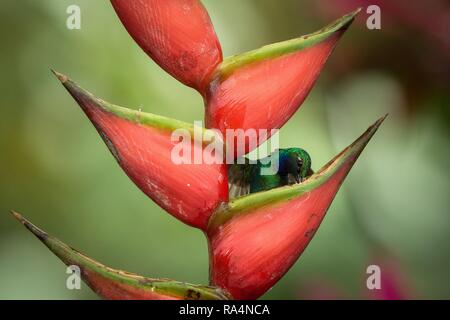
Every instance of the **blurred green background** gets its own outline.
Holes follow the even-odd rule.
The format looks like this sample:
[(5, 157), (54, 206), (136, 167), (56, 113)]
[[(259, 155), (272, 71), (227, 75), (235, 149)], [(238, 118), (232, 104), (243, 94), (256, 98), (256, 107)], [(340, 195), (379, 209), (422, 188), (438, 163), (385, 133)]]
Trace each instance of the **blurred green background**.
[[(12, 208), (45, 230), (106, 265), (153, 277), (166, 277), (194, 283), (207, 283), (208, 271), (207, 245), (202, 233), (180, 223), (154, 204), (123, 173), (81, 110), (50, 72), (50, 67), (63, 72), (96, 95), (114, 103), (191, 122), (203, 118), (203, 102), (198, 94), (167, 75), (139, 49), (120, 23), (108, 0), (2, 0), (0, 15), (1, 48), (0, 53), (0, 299), (62, 299), (97, 298), (85, 284), (81, 290), (66, 290), (65, 266), (7, 213)], [(302, 107), (280, 132), (281, 146), (302, 146), (311, 154), (315, 170), (321, 166), (362, 132), (377, 118), (389, 111), (389, 117), (362, 155), (339, 192), (320, 229), (300, 259), (283, 279), (262, 298), (285, 299), (323, 298), (373, 298), (366, 286), (366, 267), (371, 264), (395, 265), (390, 280), (404, 298), (450, 298), (449, 106), (450, 92), (449, 8), (444, 1), (394, 1), (385, 7), (386, 1), (378, 0), (382, 15), (382, 30), (368, 30), (364, 24), (368, 15), (363, 12), (339, 43), (312, 92)], [(365, 1), (241, 0), (204, 0), (226, 56), (314, 31)], [(81, 6), (81, 30), (68, 30), (66, 9), (71, 3)]]

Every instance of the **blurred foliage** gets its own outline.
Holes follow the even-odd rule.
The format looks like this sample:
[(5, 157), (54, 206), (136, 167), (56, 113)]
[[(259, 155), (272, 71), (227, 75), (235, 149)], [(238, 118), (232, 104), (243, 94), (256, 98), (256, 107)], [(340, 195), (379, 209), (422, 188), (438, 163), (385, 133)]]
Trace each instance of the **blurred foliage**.
[[(93, 93), (117, 104), (188, 121), (203, 119), (203, 102), (197, 93), (174, 80), (148, 59), (127, 34), (107, 1), (73, 0), (3, 0), (0, 12), (0, 33), (2, 41), (0, 56), (1, 117), (0, 124), (0, 298), (51, 299), (96, 298), (84, 284), (81, 291), (65, 289), (65, 269), (59, 260), (8, 215), (8, 210), (14, 209), (65, 242), (107, 265), (154, 277), (166, 277), (194, 283), (207, 283), (208, 269), (207, 245), (201, 232), (184, 225), (165, 213), (136, 188), (117, 165), (92, 126), (75, 103), (50, 72), (50, 67), (67, 74)], [(365, 12), (342, 39), (312, 93), (299, 111), (280, 132), (281, 146), (302, 146), (313, 156), (313, 168), (318, 168), (350, 142), (378, 117), (389, 111), (390, 116), (361, 157), (336, 198), (321, 228), (299, 261), (264, 298), (295, 299), (311, 296), (307, 288), (327, 287), (347, 298), (366, 298), (368, 294), (365, 284), (367, 266), (378, 261), (381, 247), (386, 254), (381, 258), (399, 260), (401, 276), (408, 281), (409, 297), (428, 298), (450, 298), (450, 266), (449, 127), (450, 75), (447, 52), (429, 44), (429, 33), (410, 32), (423, 26), (406, 25), (388, 10), (386, 29), (371, 31), (365, 27)], [(240, 52), (314, 31), (340, 15), (345, 9), (335, 5), (346, 1), (258, 0), (205, 1), (226, 55)], [(82, 12), (82, 30), (66, 29), (66, 8), (71, 4), (80, 5)]]

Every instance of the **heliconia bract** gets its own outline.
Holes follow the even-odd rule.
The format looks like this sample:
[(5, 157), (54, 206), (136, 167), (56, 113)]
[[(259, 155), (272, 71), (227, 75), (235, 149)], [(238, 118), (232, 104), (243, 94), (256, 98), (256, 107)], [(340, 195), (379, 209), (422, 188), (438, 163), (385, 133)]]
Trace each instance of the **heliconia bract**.
[[(65, 76), (55, 72), (62, 83), (78, 103), (91, 121), (122, 168), (135, 184), (146, 194), (164, 209), (177, 218), (191, 226), (204, 229), (211, 213), (220, 203), (228, 200), (228, 182), (225, 164), (215, 163), (207, 164), (206, 161), (196, 164), (192, 158), (196, 152), (208, 156), (203, 152), (207, 142), (204, 137), (213, 140), (219, 137), (208, 130), (202, 130), (202, 138), (195, 140), (194, 126), (180, 121), (113, 105), (95, 97)], [(190, 142), (191, 152), (188, 163), (175, 164), (172, 153), (177, 142), (172, 140), (172, 133), (177, 129), (182, 129), (190, 133)]]
[(196, 89), (202, 93), (214, 69), (222, 60), (222, 54), (221, 47), (208, 14), (201, 2), (197, 0), (141, 0), (137, 1), (121, 0), (111, 0), (112, 5), (124, 26), (140, 47), (158, 64), (166, 71), (181, 82)]
[[(270, 137), (270, 129), (280, 129), (300, 106), (307, 96), (313, 86), (337, 42), (352, 22), (360, 10), (357, 10), (346, 15), (324, 28), (314, 33), (295, 39), (269, 45), (256, 50), (227, 58), (217, 67), (206, 93), (205, 102), (206, 108), (205, 121), (207, 128), (217, 128), (225, 135), (226, 129), (255, 130), (268, 130), (268, 136), (259, 135), (256, 142), (251, 144), (247, 141), (246, 149), (243, 153), (235, 148), (235, 156), (239, 157), (253, 149)], [(227, 135), (228, 146), (232, 143), (236, 146), (238, 140), (235, 136)]]
[(81, 277), (91, 289), (104, 299), (117, 300), (215, 300), (229, 299), (225, 292), (218, 288), (207, 286), (195, 285), (168, 279), (162, 279), (148, 278), (120, 270), (116, 270), (108, 267), (96, 261), (73, 249), (59, 240), (49, 235), (34, 225), (23, 217), (18, 213), (12, 212), (15, 218), (19, 221), (40, 240), (57, 256), (67, 265), (72, 267), (77, 267), (80, 272)]
[(325, 215), (341, 184), (360, 154), (383, 120), (384, 116), (370, 127), (365, 133), (322, 168), (302, 183), (253, 194), (231, 201), (220, 208), (211, 217), (207, 233), (209, 239), (211, 284), (226, 289), (236, 299), (255, 299), (262, 295), (282, 277), (294, 263), (309, 243)]

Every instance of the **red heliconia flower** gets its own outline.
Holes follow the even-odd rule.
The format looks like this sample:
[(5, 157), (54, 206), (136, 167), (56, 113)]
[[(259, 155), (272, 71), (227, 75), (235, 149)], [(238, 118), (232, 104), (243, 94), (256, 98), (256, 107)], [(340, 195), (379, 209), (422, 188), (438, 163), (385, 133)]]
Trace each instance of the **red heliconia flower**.
[(306, 247), (316, 231), (325, 215), (341, 184), (358, 157), (383, 120), (384, 116), (374, 124), (360, 137), (316, 173), (302, 183), (290, 186), (282, 187), (238, 198), (224, 205), (211, 216), (207, 231), (211, 258), (210, 262), (211, 284), (225, 289), (236, 299), (255, 299), (262, 295), (282, 277), (294, 263)]
[(200, 129), (203, 134), (202, 141), (195, 140), (193, 125), (176, 120), (113, 105), (97, 98), (77, 85), (65, 76), (55, 72), (59, 79), (81, 107), (91, 121), (122, 168), (135, 184), (146, 194), (164, 209), (177, 218), (191, 226), (204, 229), (212, 212), (220, 203), (228, 200), (228, 182), (225, 164), (216, 163), (208, 164), (204, 161), (200, 164), (195, 164), (192, 158), (190, 163), (175, 164), (172, 158), (172, 151), (176, 143), (172, 140), (171, 136), (174, 130), (183, 129), (190, 133), (192, 156), (197, 151), (202, 154), (207, 143), (219, 137), (209, 130)]
[(229, 299), (226, 293), (219, 288), (208, 286), (195, 285), (168, 279), (161, 279), (149, 278), (123, 271), (110, 268), (96, 261), (73, 249), (59, 240), (49, 235), (31, 223), (19, 214), (12, 211), (13, 216), (18, 220), (39, 239), (57, 256), (68, 266), (77, 266), (80, 270), (80, 276), (93, 291), (104, 299), (117, 300), (222, 300)]
[(202, 92), (215, 68), (222, 60), (222, 51), (209, 16), (200, 1), (196, 0), (141, 0), (137, 1), (121, 0), (110, 0), (117, 14), (129, 33), (143, 50), (166, 71), (181, 82)]
[[(217, 128), (225, 135), (227, 129), (257, 129), (269, 130), (268, 135), (259, 135), (258, 140), (250, 145), (248, 139), (244, 153), (250, 152), (270, 136), (270, 130), (281, 128), (300, 106), (307, 96), (313, 86), (337, 42), (352, 22), (359, 10), (343, 17), (317, 32), (295, 39), (269, 45), (256, 50), (227, 58), (217, 67), (207, 91), (205, 99), (206, 108), (205, 123), (208, 128)], [(227, 134), (227, 144), (237, 146), (237, 137)], [(235, 148), (235, 156), (241, 156), (242, 152)]]
[[(251, 194), (228, 202), (227, 166), (223, 162), (223, 150), (234, 151), (234, 156), (239, 156), (255, 148), (286, 122), (299, 107), (310, 91), (337, 42), (359, 11), (352, 12), (317, 32), (295, 39), (274, 44), (222, 60), (221, 48), (206, 10), (198, 0), (110, 0), (123, 24), (134, 39), (161, 67), (183, 83), (198, 90), (205, 100), (206, 112), (205, 119), (208, 128), (217, 129), (226, 137), (224, 142), (216, 131), (197, 127), (177, 120), (116, 106), (95, 97), (62, 74), (54, 73), (85, 112), (124, 171), (139, 188), (165, 210), (188, 225), (202, 229), (208, 237), (210, 256), (210, 286), (198, 286), (166, 279), (152, 279), (109, 268), (83, 255), (37, 228), (17, 213), (12, 214), (66, 264), (79, 266), (84, 281), (100, 296), (109, 299), (254, 299), (260, 297), (282, 277), (300, 256), (317, 230), (341, 184), (364, 148), (385, 118), (380, 119), (353, 143), (317, 172), (302, 183)], [(236, 146), (236, 132), (230, 136), (226, 129), (238, 130), (245, 133), (248, 129), (257, 130), (258, 142), (251, 141), (243, 151)], [(181, 161), (174, 160), (174, 149), (183, 142), (188, 148), (182, 150)], [(188, 134), (180, 141), (174, 138), (174, 130)], [(211, 144), (216, 154), (212, 155)]]
[[(313, 86), (338, 40), (353, 21), (360, 9), (350, 13), (317, 32), (294, 39), (265, 46), (259, 49), (222, 59), (221, 48), (206, 10), (199, 0), (144, 0), (131, 2), (126, 0), (111, 0), (112, 4), (125, 27), (138, 44), (166, 71), (182, 82), (198, 90), (205, 99), (205, 119), (206, 127), (219, 129), (227, 140), (227, 144), (235, 157), (241, 156), (255, 148), (271, 136), (271, 129), (278, 129), (292, 116), (305, 99)], [(249, 129), (257, 130), (256, 141), (246, 141), (245, 149), (237, 150), (238, 138), (233, 134), (226, 135), (226, 129), (241, 130), (245, 131)], [(267, 130), (261, 133), (258, 129)]]

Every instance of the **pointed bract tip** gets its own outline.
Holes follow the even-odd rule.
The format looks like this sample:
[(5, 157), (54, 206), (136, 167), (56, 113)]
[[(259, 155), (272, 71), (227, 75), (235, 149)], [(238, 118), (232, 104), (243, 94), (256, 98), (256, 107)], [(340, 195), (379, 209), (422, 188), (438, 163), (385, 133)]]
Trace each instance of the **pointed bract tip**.
[(16, 219), (21, 223), (31, 232), (39, 239), (42, 241), (44, 241), (48, 238), (48, 234), (34, 225), (20, 214), (12, 210), (10, 212), (14, 217)]
[(235, 55), (225, 58), (216, 71), (215, 76), (219, 75), (222, 82), (236, 70), (249, 64), (286, 55), (295, 52), (311, 47), (336, 35), (341, 35), (349, 28), (357, 14), (362, 10), (359, 7), (358, 9), (339, 18), (319, 30), (309, 34), (306, 34), (297, 38), (270, 44), (255, 50)]
[(355, 16), (359, 14), (362, 10), (362, 7), (359, 7), (350, 14), (354, 14), (352, 15)]
[(358, 7), (358, 8), (351, 12), (350, 12), (343, 17), (344, 18), (349, 19), (353, 19), (362, 11), (362, 7)]
[(380, 126), (383, 121), (384, 123), (384, 120), (388, 117), (389, 113), (386, 113), (386, 114), (377, 120), (375, 124), (378, 126)]
[[(370, 141), (373, 136), (377, 131), (388, 115), (387, 112), (385, 115), (381, 117), (377, 120), (355, 141), (349, 146), (350, 149), (356, 146), (360, 146), (355, 149), (356, 151), (357, 149), (359, 154), (364, 148), (366, 144)], [(347, 150), (346, 148), (344, 151)]]
[(377, 120), (369, 127), (368, 131), (372, 131), (372, 135), (377, 131), (381, 124), (382, 124), (389, 114), (387, 113), (381, 117)]
[(334, 31), (340, 31), (340, 30), (344, 31), (348, 29), (348, 28), (353, 22), (357, 15), (361, 12), (362, 8), (360, 7), (355, 10), (343, 16), (337, 20), (333, 23), (330, 25), (335, 25), (340, 26)]
[(21, 215), (15, 211), (14, 210), (10, 210), (10, 212), (19, 222), (24, 223), (24, 219), (22, 215)]
[(68, 77), (67, 76), (60, 73), (53, 69), (51, 69), (51, 71), (61, 82), (62, 83), (64, 84), (68, 79)]

